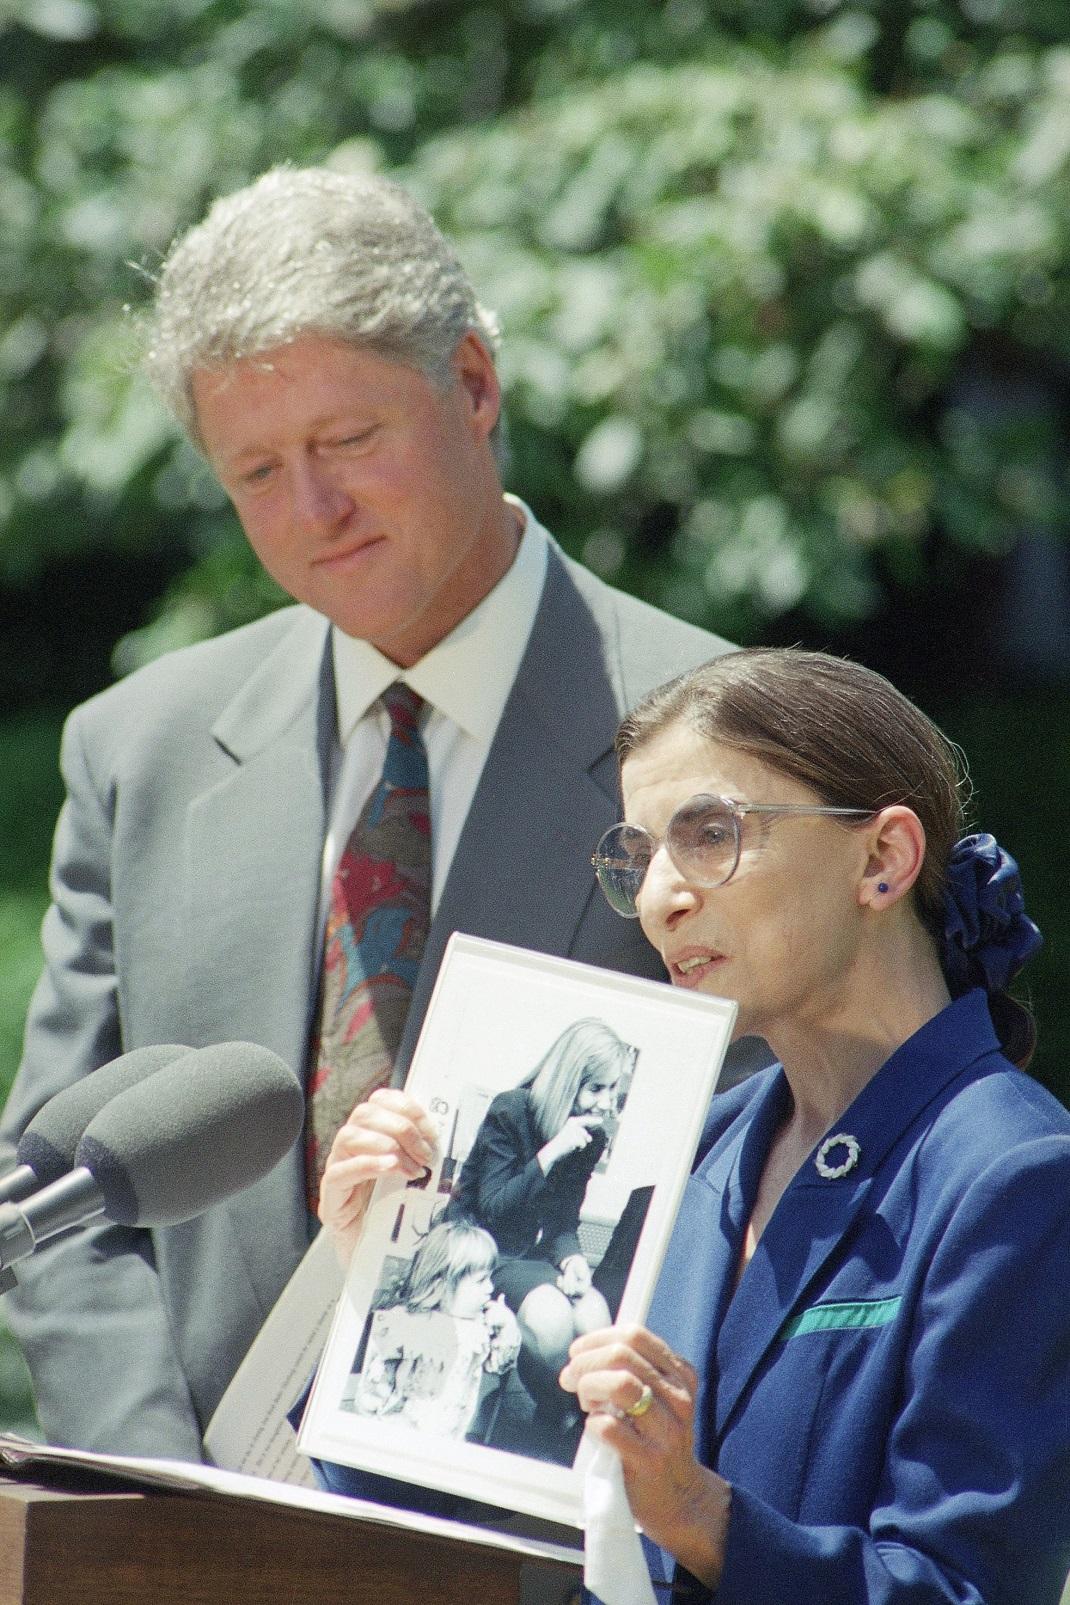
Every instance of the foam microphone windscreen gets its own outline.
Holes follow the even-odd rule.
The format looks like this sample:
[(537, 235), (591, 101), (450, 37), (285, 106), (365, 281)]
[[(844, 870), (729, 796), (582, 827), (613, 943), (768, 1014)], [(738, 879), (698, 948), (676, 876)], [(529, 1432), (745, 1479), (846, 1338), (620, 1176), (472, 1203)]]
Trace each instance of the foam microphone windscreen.
[(259, 1045), (232, 1041), (192, 1052), (112, 1101), (92, 1120), (76, 1150), (75, 1164), (88, 1168), (102, 1193), (108, 1218), (127, 1225), (161, 1226), (186, 1221), (260, 1179), (285, 1155), (303, 1127), (304, 1099), (300, 1083), (281, 1058)]
[(84, 1076), (49, 1100), (28, 1124), (17, 1147), (17, 1163), (30, 1167), (40, 1184), (47, 1184), (67, 1174), (75, 1164), (75, 1151), (90, 1122), (112, 1099), (193, 1051), (188, 1046), (156, 1044), (133, 1050)]

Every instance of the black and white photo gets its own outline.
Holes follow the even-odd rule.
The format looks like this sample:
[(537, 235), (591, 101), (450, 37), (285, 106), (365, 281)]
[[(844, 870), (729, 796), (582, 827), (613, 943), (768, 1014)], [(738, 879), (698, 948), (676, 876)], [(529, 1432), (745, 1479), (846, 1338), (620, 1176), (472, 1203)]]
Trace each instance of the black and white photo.
[(406, 1089), (427, 1108), (438, 1135), (434, 1164), (408, 1184), (396, 1177), (377, 1186), (302, 1426), (299, 1447), (307, 1453), (555, 1520), (578, 1523), (583, 1420), (557, 1379), (575, 1336), (644, 1313), (731, 1030), (733, 1004), (458, 934), (447, 950)]

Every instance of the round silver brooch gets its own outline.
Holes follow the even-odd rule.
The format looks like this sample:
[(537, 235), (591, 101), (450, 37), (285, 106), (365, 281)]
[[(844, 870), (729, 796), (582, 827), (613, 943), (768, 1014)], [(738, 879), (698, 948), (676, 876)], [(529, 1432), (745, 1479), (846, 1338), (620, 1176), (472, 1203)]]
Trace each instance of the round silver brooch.
[[(860, 1156), (860, 1146), (857, 1140), (851, 1135), (841, 1132), (826, 1138), (820, 1146), (814, 1161), (818, 1172), (824, 1179), (838, 1179), (846, 1175), (858, 1164)], [(829, 1164), (829, 1155), (838, 1147), (842, 1147), (847, 1151), (844, 1159), (838, 1164)]]

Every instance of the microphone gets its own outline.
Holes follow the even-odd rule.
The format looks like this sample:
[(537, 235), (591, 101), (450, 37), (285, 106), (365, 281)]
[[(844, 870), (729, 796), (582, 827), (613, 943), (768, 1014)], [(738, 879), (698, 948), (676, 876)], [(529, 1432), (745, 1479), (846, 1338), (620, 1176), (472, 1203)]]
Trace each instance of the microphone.
[(43, 1185), (59, 1179), (73, 1168), (76, 1148), (90, 1122), (110, 1100), (193, 1050), (181, 1045), (155, 1044), (131, 1051), (84, 1076), (51, 1098), (28, 1124), (16, 1149), (17, 1167), (0, 1179), (0, 1204), (26, 1199)]
[(303, 1091), (291, 1070), (277, 1055), (253, 1043), (231, 1042), (188, 1052), (174, 1063), (114, 1097), (89, 1123), (74, 1153), (75, 1169), (23, 1202), (0, 1205), (0, 1267), (5, 1271), (58, 1232), (103, 1215), (122, 1224), (145, 1227), (173, 1225), (188, 1220), (259, 1179), (284, 1156), (302, 1128), (304, 1109)]

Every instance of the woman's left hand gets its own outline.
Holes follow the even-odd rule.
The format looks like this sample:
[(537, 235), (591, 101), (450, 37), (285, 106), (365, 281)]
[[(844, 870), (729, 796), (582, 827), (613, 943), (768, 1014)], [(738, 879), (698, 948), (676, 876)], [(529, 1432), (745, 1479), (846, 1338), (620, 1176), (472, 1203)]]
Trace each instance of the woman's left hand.
[[(720, 1575), (727, 1531), (730, 1492), (728, 1483), (697, 1461), (693, 1451), (695, 1401), (699, 1380), (693, 1368), (658, 1337), (641, 1326), (617, 1326), (580, 1336), (571, 1346), (569, 1360), (559, 1377), (562, 1387), (577, 1394), (580, 1405), (588, 1415), (587, 1431), (611, 1445), (619, 1454), (631, 1511), (646, 1535), (667, 1550), (707, 1587), (715, 1587)], [(646, 1400), (650, 1389), (650, 1405), (636, 1415), (634, 1407)]]

